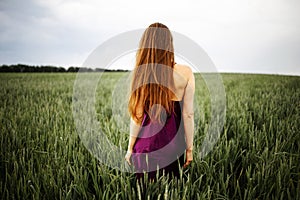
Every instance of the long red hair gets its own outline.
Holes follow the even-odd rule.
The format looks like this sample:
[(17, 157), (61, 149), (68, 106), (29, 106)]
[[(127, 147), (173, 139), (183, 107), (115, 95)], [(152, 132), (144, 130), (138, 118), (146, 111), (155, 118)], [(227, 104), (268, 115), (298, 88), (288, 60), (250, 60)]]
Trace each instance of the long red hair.
[(162, 123), (165, 114), (170, 114), (174, 109), (174, 102), (170, 100), (174, 97), (174, 81), (173, 77), (174, 57), (173, 39), (170, 31), (167, 26), (160, 23), (153, 23), (144, 32), (140, 41), (136, 56), (136, 61), (131, 84), (131, 90), (128, 107), (130, 115), (138, 124), (141, 124), (143, 117), (143, 113), (146, 112), (152, 120)]

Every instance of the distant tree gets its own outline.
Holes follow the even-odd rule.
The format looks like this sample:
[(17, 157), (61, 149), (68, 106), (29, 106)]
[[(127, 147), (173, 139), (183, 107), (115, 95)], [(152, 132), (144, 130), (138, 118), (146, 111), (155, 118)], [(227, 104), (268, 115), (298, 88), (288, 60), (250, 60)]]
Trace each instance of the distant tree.
[(49, 65), (41, 66), (32, 66), (24, 64), (15, 64), (11, 65), (1, 65), (0, 68), (0, 72), (78, 72), (79, 70), (82, 72), (125, 72), (129, 70), (123, 70), (119, 69), (117, 70), (98, 68), (78, 67), (71, 66), (67, 69), (66, 69), (62, 67), (58, 67)]
[(62, 67), (59, 67), (58, 70), (58, 72), (66, 72), (66, 69)]
[(104, 72), (106, 70), (102, 68), (96, 68), (95, 71), (98, 72)]
[(72, 67), (72, 66), (68, 68), (67, 72), (78, 72), (79, 71), (79, 67)]
[(10, 69), (9, 66), (5, 65), (2, 65), (0, 68), (0, 72), (9, 72)]

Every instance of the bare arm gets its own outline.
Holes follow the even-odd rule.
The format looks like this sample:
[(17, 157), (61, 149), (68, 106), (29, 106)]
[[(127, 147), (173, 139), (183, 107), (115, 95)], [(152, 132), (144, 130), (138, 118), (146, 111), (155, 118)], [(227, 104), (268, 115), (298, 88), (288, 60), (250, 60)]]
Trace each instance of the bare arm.
[(139, 125), (131, 118), (130, 121), (130, 134), (128, 147), (128, 151), (131, 152), (132, 152), (133, 148), (134, 145), (139, 132), (141, 126)]
[(185, 90), (183, 101), (182, 118), (183, 116), (184, 127), (186, 142), (187, 147), (186, 148), (186, 162), (184, 166), (187, 166), (193, 159), (192, 153), (193, 147), (194, 127), (194, 109), (193, 104), (195, 89), (195, 81), (193, 73), (191, 69), (189, 69), (188, 76), (188, 81)]
[[(131, 117), (130, 122), (130, 131), (128, 147), (127, 152), (125, 156), (125, 160), (127, 161), (130, 166), (131, 164), (130, 159), (136, 139), (139, 133), (141, 126), (142, 125), (137, 124), (135, 120)], [(143, 110), (141, 106), (138, 106), (138, 116), (142, 116), (143, 114)]]

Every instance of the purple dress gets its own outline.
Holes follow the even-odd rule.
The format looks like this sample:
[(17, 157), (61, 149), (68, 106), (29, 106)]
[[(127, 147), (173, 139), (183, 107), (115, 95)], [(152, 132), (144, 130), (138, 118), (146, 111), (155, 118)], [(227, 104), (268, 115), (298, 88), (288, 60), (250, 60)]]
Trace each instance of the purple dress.
[(181, 113), (182, 101), (174, 101), (174, 112), (167, 116), (166, 117), (165, 123), (161, 125), (158, 123), (151, 122), (149, 117), (145, 112), (144, 116), (139, 134), (134, 146), (132, 156), (132, 161), (135, 168), (135, 172), (138, 178), (143, 178), (143, 172), (147, 172), (150, 179), (155, 179), (157, 171), (159, 172), (160, 176), (164, 173), (169, 175), (173, 174), (174, 176), (179, 177), (179, 165), (182, 166), (184, 162), (184, 154), (186, 147), (185, 137), (184, 132), (183, 120), (181, 120)]

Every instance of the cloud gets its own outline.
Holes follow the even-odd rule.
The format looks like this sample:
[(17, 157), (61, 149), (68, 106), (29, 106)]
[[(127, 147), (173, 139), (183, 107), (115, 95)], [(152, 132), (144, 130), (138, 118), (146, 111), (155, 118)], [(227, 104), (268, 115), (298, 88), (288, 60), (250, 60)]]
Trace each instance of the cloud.
[(0, 59), (3, 64), (19, 63), (38, 64), (50, 64), (66, 66), (82, 64), (90, 52), (104, 41), (117, 34), (134, 29), (143, 28), (154, 22), (159, 21), (168, 25), (171, 30), (184, 34), (192, 39), (204, 48), (221, 71), (257, 71), (261, 70), (271, 73), (284, 73), (284, 68), (287, 73), (299, 73), (300, 61), (297, 56), (300, 52), (299, 48), (300, 32), (299, 1), (295, 0), (286, 1), (282, 0), (253, 0), (243, 1), (237, 0), (219, 1), (215, 0), (209, 1), (200, 1), (192, 0), (181, 3), (155, 0), (150, 3), (139, 1), (120, 1), (114, 0), (108, 1), (86, 0), (53, 0), (49, 1), (37, 0), (18, 1), (14, 0), (1, 0), (0, 5)]

